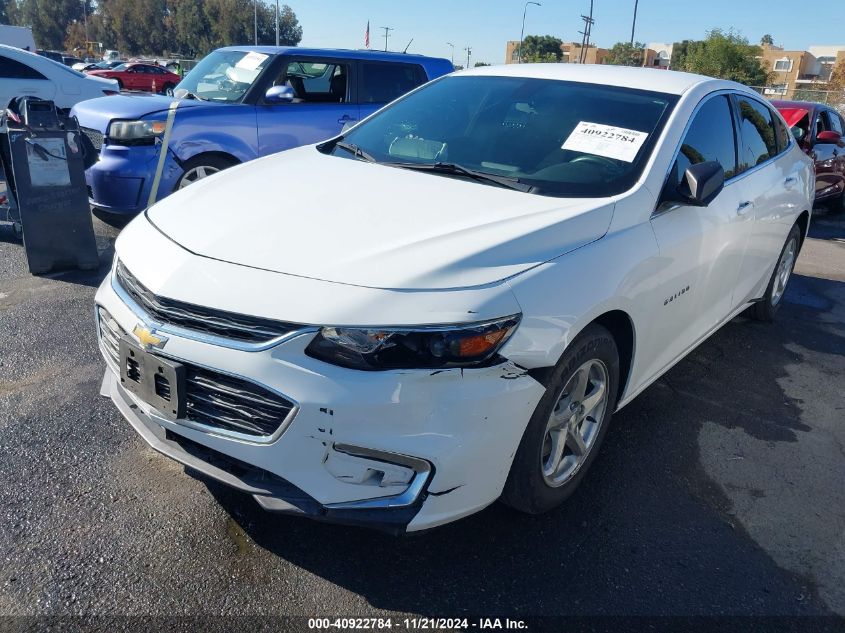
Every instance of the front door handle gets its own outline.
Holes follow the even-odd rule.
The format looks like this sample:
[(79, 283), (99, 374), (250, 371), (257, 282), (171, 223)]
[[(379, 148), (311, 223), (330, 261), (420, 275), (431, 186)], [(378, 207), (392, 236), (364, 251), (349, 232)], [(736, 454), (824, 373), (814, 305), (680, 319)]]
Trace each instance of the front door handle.
[(749, 212), (753, 207), (753, 202), (749, 201), (744, 201), (739, 204), (737, 210), (737, 214), (741, 216)]
[(790, 176), (785, 179), (784, 184), (787, 185), (791, 185), (796, 183), (797, 182), (797, 178), (793, 176)]

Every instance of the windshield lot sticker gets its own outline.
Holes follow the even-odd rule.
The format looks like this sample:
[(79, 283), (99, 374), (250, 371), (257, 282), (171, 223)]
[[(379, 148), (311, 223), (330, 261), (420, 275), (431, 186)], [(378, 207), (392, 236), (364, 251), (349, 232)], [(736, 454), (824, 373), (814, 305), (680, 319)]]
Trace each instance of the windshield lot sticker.
[(639, 150), (649, 135), (648, 133), (613, 126), (580, 121), (562, 146), (562, 149), (591, 154), (608, 158), (620, 160), (630, 163), (634, 160)]
[(260, 66), (262, 62), (268, 58), (268, 55), (254, 52), (250, 52), (241, 59), (236, 65), (236, 67), (246, 70), (255, 70)]

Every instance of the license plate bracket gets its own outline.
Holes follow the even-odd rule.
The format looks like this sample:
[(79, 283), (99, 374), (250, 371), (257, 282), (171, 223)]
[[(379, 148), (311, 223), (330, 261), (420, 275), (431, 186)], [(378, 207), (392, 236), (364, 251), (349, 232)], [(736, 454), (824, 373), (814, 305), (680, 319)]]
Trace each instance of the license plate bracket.
[(157, 410), (164, 418), (172, 421), (185, 416), (185, 369), (182, 364), (148, 353), (127, 337), (123, 335), (119, 341), (120, 359), (120, 380), (123, 387)]

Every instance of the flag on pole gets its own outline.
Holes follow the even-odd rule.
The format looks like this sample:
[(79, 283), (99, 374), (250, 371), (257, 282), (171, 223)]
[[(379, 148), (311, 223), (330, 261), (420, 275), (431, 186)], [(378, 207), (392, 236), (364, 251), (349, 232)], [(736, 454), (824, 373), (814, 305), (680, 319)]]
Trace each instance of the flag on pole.
[(370, 27), (369, 20), (367, 23), (364, 40), (365, 40), (365, 48), (369, 49), (370, 45)]

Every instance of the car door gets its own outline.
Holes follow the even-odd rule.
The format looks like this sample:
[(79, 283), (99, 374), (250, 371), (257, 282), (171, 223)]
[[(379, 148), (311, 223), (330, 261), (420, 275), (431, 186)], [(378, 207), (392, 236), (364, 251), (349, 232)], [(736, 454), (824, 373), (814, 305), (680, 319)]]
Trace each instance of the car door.
[(732, 307), (738, 307), (758, 297), (763, 293), (789, 229), (782, 218), (794, 215), (794, 207), (802, 202), (800, 170), (802, 165), (785, 154), (790, 144), (789, 134), (780, 118), (766, 103), (751, 96), (735, 94), (734, 100), (739, 136), (739, 187), (743, 193), (739, 212), (749, 221), (742, 226), (746, 233), (747, 247), (733, 292)]
[(359, 64), (358, 92), (361, 118), (365, 118), (385, 105), (428, 81), (424, 68), (416, 64), (361, 60)]
[(327, 139), (337, 135), (345, 124), (357, 121), (359, 117), (359, 108), (355, 100), (354, 82), (355, 76), (355, 66), (352, 60), (314, 58), (290, 56), (283, 58), (276, 76), (267, 86), (289, 85), (293, 90), (296, 98), (291, 103), (267, 103), (263, 98), (259, 100), (256, 108), (260, 156)]
[(20, 96), (33, 96), (48, 100), (55, 99), (56, 85), (40, 72), (34, 68), (22, 62), (0, 53), (0, 108), (5, 109), (12, 98)]
[(830, 113), (825, 109), (819, 108), (811, 125), (810, 156), (814, 161), (816, 170), (816, 198), (825, 198), (837, 195), (842, 189), (843, 184), (841, 172), (842, 149), (837, 143), (829, 142), (819, 139), (821, 133), (827, 131), (835, 131)]
[(678, 186), (688, 166), (708, 161), (717, 161), (725, 171), (726, 184), (720, 194), (706, 207), (660, 202), (650, 221), (659, 247), (659, 267), (655, 274), (655, 282), (660, 289), (661, 302), (654, 307), (653, 334), (663, 345), (652, 369), (657, 371), (672, 362), (721, 322), (730, 311), (732, 290), (742, 263), (745, 243), (741, 224), (747, 220), (737, 210), (743, 198), (741, 189), (736, 179), (736, 135), (729, 95), (718, 93), (706, 97), (697, 107), (678, 149), (661, 198)]

